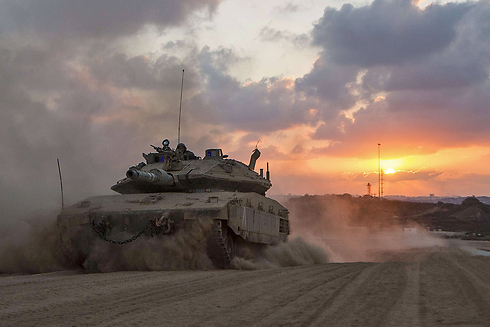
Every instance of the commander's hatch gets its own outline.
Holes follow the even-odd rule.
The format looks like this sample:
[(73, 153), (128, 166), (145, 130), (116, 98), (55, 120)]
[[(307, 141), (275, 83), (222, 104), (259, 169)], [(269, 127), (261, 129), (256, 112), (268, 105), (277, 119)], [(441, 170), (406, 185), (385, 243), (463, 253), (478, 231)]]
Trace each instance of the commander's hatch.
[(223, 149), (208, 149), (205, 151), (205, 155), (203, 159), (217, 159), (226, 158), (229, 156), (227, 155), (223, 155), (222, 150)]

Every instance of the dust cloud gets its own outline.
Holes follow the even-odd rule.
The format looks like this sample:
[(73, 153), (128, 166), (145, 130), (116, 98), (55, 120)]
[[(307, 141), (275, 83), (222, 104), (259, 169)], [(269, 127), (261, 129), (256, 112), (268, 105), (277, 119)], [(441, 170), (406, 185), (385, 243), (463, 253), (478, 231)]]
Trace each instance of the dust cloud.
[(447, 242), (442, 239), (432, 236), (421, 227), (414, 224), (407, 225), (400, 223), (396, 216), (396, 210), (382, 210), (378, 198), (364, 198), (353, 199), (349, 194), (344, 195), (307, 196), (290, 200), (286, 205), (290, 211), (290, 220), (292, 227), (292, 236), (301, 236), (307, 242), (319, 245), (327, 252), (330, 262), (352, 262), (383, 261), (390, 260), (391, 256), (399, 252), (415, 249), (434, 247), (447, 246)]
[(61, 251), (61, 238), (56, 225), (55, 216), (53, 212), (46, 211), (32, 214), (23, 219), (18, 219), (12, 224), (2, 224), (1, 228), (0, 255), (0, 273), (42, 273), (55, 271), (72, 268), (65, 260)]
[(210, 228), (209, 224), (196, 224), (188, 230), (163, 238), (147, 238), (143, 236), (136, 241), (123, 245), (112, 244), (99, 239), (94, 242), (84, 242), (84, 237), (76, 244), (76, 248), (67, 248), (62, 246), (61, 235), (56, 223), (56, 213), (36, 213), (11, 225), (1, 227), (0, 258), (0, 273), (43, 273), (64, 270), (78, 269), (87, 272), (108, 272), (126, 270), (171, 270), (194, 269), (213, 269), (213, 265), (206, 254), (206, 241)]
[[(288, 241), (274, 246), (247, 248), (233, 260), (231, 267), (235, 269), (259, 269), (318, 264), (330, 262), (348, 262), (385, 261), (397, 253), (417, 248), (427, 248), (447, 245), (445, 241), (430, 235), (417, 225), (406, 226), (392, 220), (393, 212), (382, 212), (374, 207), (358, 206), (349, 196), (311, 196), (290, 200), (286, 205), (290, 210), (290, 220), (292, 231)], [(150, 238), (143, 236), (133, 242), (123, 245), (112, 244), (99, 239), (89, 241), (80, 237), (73, 248), (62, 247), (61, 235), (56, 225), (56, 214), (52, 212), (42, 212), (17, 221), (14, 225), (0, 227), (0, 273), (42, 273), (60, 270), (79, 269), (85, 272), (109, 272), (125, 270), (174, 270), (195, 269), (204, 270), (215, 269), (206, 252), (206, 243), (211, 227), (203, 223), (194, 224), (192, 228), (162, 238), (156, 237)]]
[[(206, 253), (207, 239), (210, 234), (212, 225), (210, 221), (194, 223), (190, 228), (161, 238), (141, 236), (138, 240), (123, 245), (113, 244), (98, 238), (90, 241), (78, 236), (78, 242), (71, 247), (63, 247), (60, 232), (57, 226), (54, 213), (38, 213), (20, 221), (16, 224), (2, 229), (3, 240), (0, 244), (0, 273), (43, 273), (56, 271), (77, 269), (84, 272), (109, 272), (130, 270), (147, 271), (172, 270), (209, 270), (216, 269)], [(246, 249), (243, 257), (234, 259), (230, 268), (239, 269), (262, 269), (289, 266), (309, 265), (327, 262), (327, 255), (321, 247), (311, 244), (299, 237), (288, 242), (265, 248)]]
[(213, 225), (209, 222), (198, 222), (194, 224), (186, 230), (181, 230), (174, 234), (162, 237), (143, 237), (127, 244), (121, 245), (109, 243), (99, 239), (88, 249), (88, 255), (82, 266), (87, 271), (92, 271), (109, 272), (125, 270), (140, 270), (145, 271), (197, 269), (202, 270), (213, 269), (213, 265), (206, 252), (207, 239)]
[(232, 262), (232, 267), (236, 269), (250, 270), (296, 266), (304, 266), (324, 263), (328, 263), (328, 256), (326, 251), (320, 246), (307, 241), (301, 237), (297, 237), (287, 242), (282, 242), (276, 245), (266, 247), (258, 251), (248, 250), (245, 256), (237, 256)]

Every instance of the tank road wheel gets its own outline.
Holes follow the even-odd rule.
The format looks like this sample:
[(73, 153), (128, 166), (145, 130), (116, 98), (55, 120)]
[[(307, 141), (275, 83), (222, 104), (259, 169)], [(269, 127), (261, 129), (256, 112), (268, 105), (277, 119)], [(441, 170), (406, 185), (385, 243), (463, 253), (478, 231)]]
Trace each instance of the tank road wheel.
[(230, 228), (227, 228), (226, 245), (226, 250), (227, 250), (230, 261), (231, 261), (235, 258), (236, 254), (237, 242), (236, 238), (233, 232)]

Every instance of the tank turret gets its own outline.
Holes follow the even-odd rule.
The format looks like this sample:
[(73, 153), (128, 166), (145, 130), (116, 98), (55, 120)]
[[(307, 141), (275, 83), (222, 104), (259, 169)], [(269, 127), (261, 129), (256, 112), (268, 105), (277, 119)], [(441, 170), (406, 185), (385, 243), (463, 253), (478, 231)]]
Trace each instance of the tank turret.
[(227, 160), (228, 156), (223, 154), (222, 149), (216, 148), (206, 150), (202, 159), (186, 149), (185, 145), (174, 150), (169, 147), (169, 143), (164, 141), (164, 149), (153, 146), (158, 152), (143, 153), (146, 163), (131, 167), (126, 173), (126, 177), (113, 186), (112, 190), (122, 194), (166, 192), (186, 192), (193, 193), (198, 192), (221, 191), (253, 192), (263, 195), (272, 185), (270, 181), (254, 171), (256, 161), (260, 155), (260, 151), (256, 148), (251, 157), (249, 166), (232, 159)]

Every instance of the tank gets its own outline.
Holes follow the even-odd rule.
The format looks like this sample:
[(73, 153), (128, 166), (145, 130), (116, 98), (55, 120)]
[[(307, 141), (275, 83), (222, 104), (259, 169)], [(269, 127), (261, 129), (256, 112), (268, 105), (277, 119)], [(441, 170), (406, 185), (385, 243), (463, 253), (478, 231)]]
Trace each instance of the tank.
[(62, 210), (56, 220), (61, 233), (64, 249), (78, 249), (79, 261), (83, 261), (84, 252), (83, 247), (99, 239), (123, 246), (130, 242), (143, 242), (150, 237), (166, 237), (182, 229), (186, 230), (198, 221), (211, 226), (207, 242), (207, 254), (217, 268), (227, 268), (234, 257), (248, 246), (260, 248), (286, 241), (290, 232), (288, 210), (278, 202), (265, 196), (265, 192), (272, 186), (268, 168), (265, 176), (254, 171), (256, 162), (260, 155), (260, 150), (254, 149), (248, 165), (224, 155), (221, 149), (207, 149), (202, 158), (187, 150), (184, 144), (179, 144), (175, 150), (170, 147), (168, 140), (164, 140), (161, 147), (152, 146), (155, 152), (143, 153), (145, 161), (129, 168), (126, 172), (126, 176), (110, 188), (120, 194), (90, 197)]

